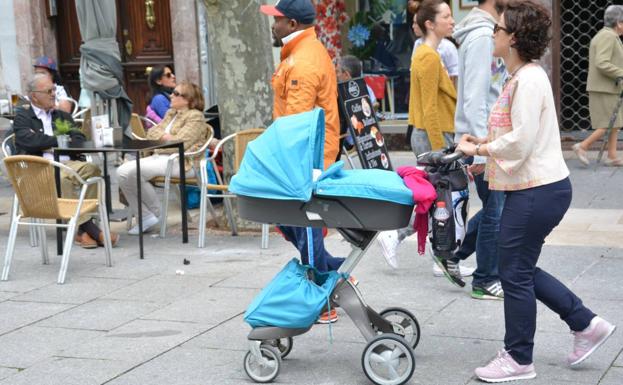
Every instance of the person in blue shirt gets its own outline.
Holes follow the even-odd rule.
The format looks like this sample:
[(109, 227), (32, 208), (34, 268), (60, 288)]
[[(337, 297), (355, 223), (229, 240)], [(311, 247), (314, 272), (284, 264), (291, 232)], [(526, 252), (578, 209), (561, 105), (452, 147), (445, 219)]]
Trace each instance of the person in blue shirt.
[(171, 93), (176, 85), (176, 78), (171, 67), (166, 65), (164, 66), (157, 66), (152, 69), (149, 75), (149, 85), (151, 90), (152, 96), (149, 106), (147, 107), (146, 116), (158, 123), (163, 119), (170, 107), (171, 100), (170, 99)]

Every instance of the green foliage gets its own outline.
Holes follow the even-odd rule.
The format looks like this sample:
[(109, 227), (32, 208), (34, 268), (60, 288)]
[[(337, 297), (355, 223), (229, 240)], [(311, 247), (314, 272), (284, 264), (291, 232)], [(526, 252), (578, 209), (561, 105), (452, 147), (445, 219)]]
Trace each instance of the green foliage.
[(63, 135), (67, 135), (72, 131), (77, 130), (77, 128), (69, 121), (58, 118), (54, 121), (54, 124), (55, 128), (54, 133), (56, 136)]

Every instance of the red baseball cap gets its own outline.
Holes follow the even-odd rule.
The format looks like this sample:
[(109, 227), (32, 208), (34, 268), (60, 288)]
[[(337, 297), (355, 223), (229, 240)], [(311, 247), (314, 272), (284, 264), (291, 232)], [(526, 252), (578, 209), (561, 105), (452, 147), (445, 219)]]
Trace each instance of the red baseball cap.
[(267, 5), (261, 5), (260, 7), (260, 11), (264, 14), (271, 16), (286, 16), (278, 10), (275, 6)]

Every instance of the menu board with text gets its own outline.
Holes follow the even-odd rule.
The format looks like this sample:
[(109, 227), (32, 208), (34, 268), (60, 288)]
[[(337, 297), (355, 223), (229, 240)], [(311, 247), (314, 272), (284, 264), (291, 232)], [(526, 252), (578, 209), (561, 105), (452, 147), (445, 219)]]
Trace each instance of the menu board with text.
[(353, 139), (363, 168), (374, 168), (388, 170), (393, 170), (387, 149), (386, 148), (383, 136), (380, 130), (368, 92), (366, 84), (363, 78), (356, 78), (338, 84), (338, 93), (341, 112), (348, 123), (348, 130)]

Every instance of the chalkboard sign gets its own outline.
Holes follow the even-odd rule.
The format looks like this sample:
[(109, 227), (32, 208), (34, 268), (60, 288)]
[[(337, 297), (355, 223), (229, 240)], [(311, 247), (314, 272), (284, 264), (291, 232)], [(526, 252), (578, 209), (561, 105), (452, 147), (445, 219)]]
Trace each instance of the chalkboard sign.
[(355, 78), (338, 84), (338, 91), (340, 110), (348, 125), (348, 129), (354, 141), (362, 167), (367, 169), (374, 168), (388, 170), (393, 170), (387, 149), (374, 112), (365, 81), (361, 78)]

